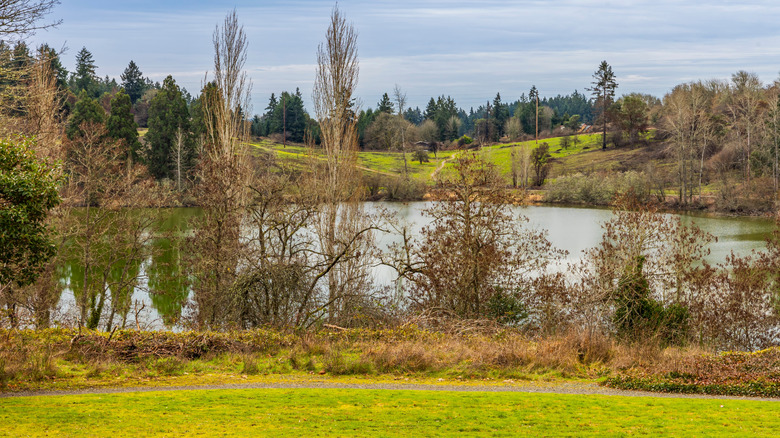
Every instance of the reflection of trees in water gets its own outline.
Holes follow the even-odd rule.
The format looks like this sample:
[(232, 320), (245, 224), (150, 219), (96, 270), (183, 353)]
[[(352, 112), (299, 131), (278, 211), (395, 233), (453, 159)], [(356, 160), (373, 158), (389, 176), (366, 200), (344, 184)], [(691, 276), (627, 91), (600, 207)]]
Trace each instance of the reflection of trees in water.
[(124, 327), (127, 323), (127, 316), (130, 310), (133, 293), (138, 287), (141, 274), (141, 264), (147, 253), (146, 242), (148, 238), (147, 231), (153, 220), (128, 211), (115, 211), (93, 208), (91, 216), (73, 218), (76, 223), (73, 227), (76, 231), (64, 249), (62, 262), (57, 269), (62, 287), (69, 287), (72, 291), (79, 309), (79, 319), (87, 328), (98, 328), (103, 320), (105, 328), (109, 330), (115, 326)]
[[(200, 214), (199, 208), (163, 209), (159, 218), (161, 233), (147, 243), (143, 267), (137, 263), (116, 263), (108, 283), (120, 282), (120, 273), (127, 267), (125, 277), (148, 276), (148, 290), (143, 279), (134, 286), (134, 290), (125, 287), (121, 294), (129, 308), (120, 306), (114, 320), (120, 327), (129, 311), (127, 324), (134, 326), (133, 313), (134, 301), (148, 292), (152, 306), (151, 314), (143, 316), (142, 324), (158, 318), (168, 327), (176, 326), (189, 294), (190, 280), (181, 261), (185, 254), (181, 247), (182, 238), (190, 233), (189, 219)], [(549, 229), (549, 237), (553, 244), (567, 250), (576, 258), (581, 256), (581, 250), (596, 244), (602, 231), (599, 224), (610, 216), (607, 210), (583, 208), (551, 207), (524, 207), (521, 213), (529, 217), (533, 226)], [(772, 228), (772, 221), (747, 218), (695, 217), (695, 223), (721, 239), (712, 245), (712, 253), (708, 260), (712, 263), (723, 262), (728, 252), (733, 249), (739, 254), (747, 254), (752, 248), (764, 248), (763, 238)], [(52, 299), (40, 296), (38, 302), (28, 305), (39, 313), (41, 321), (49, 321), (49, 312), (57, 305), (57, 299), (69, 286), (79, 300), (84, 280), (84, 268), (79, 263), (79, 259), (62, 251), (56, 260), (58, 268), (51, 276), (55, 281), (45, 291), (52, 292)], [(418, 233), (420, 227), (429, 222), (420, 212), (431, 204), (422, 202), (409, 204), (371, 203), (366, 208), (375, 214), (380, 206), (398, 212), (400, 217), (414, 224), (412, 231)], [(281, 224), (284, 215), (288, 222), (297, 217), (293, 204), (274, 210), (273, 224)], [(280, 270), (264, 277), (254, 277), (266, 281), (281, 276), (286, 282), (296, 279), (291, 270)], [(112, 303), (111, 288), (107, 288), (104, 302), (105, 316), (109, 316)], [(100, 282), (99, 274), (107, 262), (95, 262), (93, 281)], [(256, 240), (258, 230), (247, 226), (244, 238)], [(288, 297), (292, 289), (279, 287), (277, 298)], [(393, 241), (389, 236), (380, 234), (380, 247)], [(104, 246), (103, 252), (111, 250), (115, 257), (125, 254)], [(49, 278), (43, 273), (37, 284), (44, 291), (43, 278)], [(264, 189), (272, 190), (274, 185), (265, 180)], [(258, 218), (252, 218), (253, 226), (261, 227)], [(148, 209), (137, 209), (136, 212), (150, 214)], [(684, 223), (691, 222), (691, 217), (682, 216)], [(570, 227), (571, 221), (576, 221), (578, 227)], [(277, 283), (261, 283), (276, 287)], [(293, 297), (292, 302), (301, 302)], [(266, 230), (278, 230), (274, 227)]]
[(168, 327), (175, 325), (181, 316), (183, 306), (188, 296), (190, 284), (186, 274), (182, 272), (181, 255), (181, 239), (165, 237), (153, 241), (156, 249), (146, 270), (148, 277), (149, 296), (154, 307), (162, 318), (164, 323)]

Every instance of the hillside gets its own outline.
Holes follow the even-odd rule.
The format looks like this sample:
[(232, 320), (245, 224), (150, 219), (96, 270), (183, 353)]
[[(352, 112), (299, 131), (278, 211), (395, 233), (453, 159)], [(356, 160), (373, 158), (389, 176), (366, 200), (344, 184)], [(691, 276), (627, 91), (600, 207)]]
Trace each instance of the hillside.
[[(651, 162), (658, 166), (670, 166), (670, 161), (662, 152), (663, 148), (657, 143), (651, 142), (635, 147), (627, 146), (616, 148), (612, 146), (605, 150), (601, 150), (601, 134), (582, 134), (570, 137), (570, 144), (565, 148), (561, 146), (562, 137), (556, 137), (535, 141), (496, 144), (479, 148), (488, 160), (496, 164), (500, 171), (511, 181), (511, 152), (514, 147), (519, 151), (530, 150), (546, 142), (550, 149), (550, 179), (578, 173), (644, 171)], [(368, 174), (392, 176), (402, 176), (404, 167), (403, 157), (400, 152), (380, 151), (360, 151), (359, 156), (359, 166)], [(407, 152), (407, 167), (410, 174), (414, 179), (432, 185), (437, 171), (448, 166), (451, 158), (464, 150), (460, 149), (429, 153), (429, 162), (413, 161), (413, 154)], [(250, 143), (258, 150), (275, 153), (278, 158), (301, 166), (308, 157), (308, 149), (302, 144), (283, 145), (266, 139)], [(314, 149), (315, 159), (322, 159), (319, 151)]]

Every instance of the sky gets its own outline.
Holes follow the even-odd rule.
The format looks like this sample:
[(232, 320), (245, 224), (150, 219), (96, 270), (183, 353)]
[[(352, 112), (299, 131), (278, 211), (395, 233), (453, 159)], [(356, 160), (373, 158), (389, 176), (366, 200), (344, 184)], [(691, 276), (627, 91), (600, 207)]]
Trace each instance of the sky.
[[(338, 6), (358, 32), (360, 72), (356, 94), (364, 108), (375, 107), (383, 92), (391, 93), (396, 83), (407, 95), (407, 105), (424, 107), (431, 96), (450, 95), (464, 110), (483, 104), (500, 92), (503, 101), (514, 101), (535, 85), (543, 97), (586, 91), (599, 64), (604, 59), (613, 67), (618, 84), (617, 95), (638, 91), (661, 97), (679, 83), (702, 79), (727, 79), (740, 69), (756, 73), (766, 84), (778, 78), (780, 62), (780, 1), (570, 0), (445, 1), (441, 0), (340, 0)], [(328, 0), (210, 0), (101, 1), (63, 0), (47, 18), (63, 20), (57, 28), (37, 32), (28, 42), (66, 49), (61, 60), (70, 71), (74, 69), (76, 53), (84, 46), (93, 54), (99, 76), (119, 77), (132, 58), (146, 76), (161, 82), (169, 74), (195, 96), (213, 64), (212, 33), (228, 12), (235, 8), (248, 36), (249, 48), (246, 70), (252, 82), (253, 113), (262, 113), (272, 92), (293, 91), (299, 86), (307, 108), (311, 109), (311, 92), (316, 70), (316, 49), (325, 37), (329, 16), (336, 2)]]

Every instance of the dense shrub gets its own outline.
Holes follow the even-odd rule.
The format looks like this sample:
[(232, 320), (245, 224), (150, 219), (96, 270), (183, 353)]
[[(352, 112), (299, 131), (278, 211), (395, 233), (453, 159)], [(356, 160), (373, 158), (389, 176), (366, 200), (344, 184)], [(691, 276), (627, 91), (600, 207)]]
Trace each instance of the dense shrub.
[(562, 176), (548, 183), (545, 199), (551, 202), (600, 205), (609, 205), (618, 193), (626, 193), (630, 191), (642, 202), (648, 202), (650, 198), (650, 184), (647, 177), (644, 173), (633, 171), (611, 175), (597, 174), (584, 175), (580, 173), (568, 176)]
[(422, 198), (428, 190), (428, 188), (424, 182), (417, 180), (413, 178), (405, 179), (401, 177), (386, 177), (383, 181), (387, 200), (394, 201), (403, 201), (418, 200)]
[(457, 140), (457, 144), (459, 148), (460, 147), (471, 144), (473, 141), (473, 139), (465, 134)]
[(684, 342), (688, 336), (688, 322), (689, 314), (686, 308), (679, 304), (672, 304), (666, 307), (658, 301), (650, 297), (650, 287), (643, 271), (644, 257), (639, 255), (633, 265), (629, 265), (619, 283), (618, 290), (615, 300), (616, 307), (613, 316), (613, 322), (620, 338), (627, 339), (634, 341), (656, 336), (665, 344), (678, 344)]

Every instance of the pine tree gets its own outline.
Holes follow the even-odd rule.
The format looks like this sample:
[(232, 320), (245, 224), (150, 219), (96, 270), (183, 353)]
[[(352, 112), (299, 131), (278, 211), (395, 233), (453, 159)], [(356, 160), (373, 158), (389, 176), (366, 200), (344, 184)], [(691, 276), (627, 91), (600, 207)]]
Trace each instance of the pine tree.
[(431, 97), (426, 107), (424, 114), (424, 119), (428, 119), (432, 120), (435, 118), (437, 110), (437, 105), (436, 100), (432, 97)]
[(68, 138), (72, 140), (82, 135), (81, 125), (86, 122), (100, 123), (104, 123), (105, 119), (105, 112), (103, 108), (96, 99), (90, 97), (86, 90), (82, 90), (76, 103), (73, 112), (70, 117), (66, 131)]
[(618, 85), (611, 66), (605, 60), (600, 63), (598, 70), (593, 75), (594, 80), (591, 84), (593, 85), (589, 90), (595, 98), (596, 102), (596, 106), (599, 110), (603, 130), (602, 141), (602, 149), (606, 149), (607, 124), (608, 120), (608, 111), (615, 95), (615, 91)]
[(404, 118), (410, 122), (416, 125), (420, 125), (424, 120), (423, 115), (419, 107), (413, 108), (408, 108), (404, 113)]
[(181, 91), (170, 74), (164, 81), (160, 90), (151, 101), (148, 124), (149, 128), (145, 138), (149, 146), (148, 154), (146, 160), (150, 172), (156, 179), (173, 178), (175, 174), (176, 163), (172, 152), (177, 144), (177, 134), (184, 133), (183, 143), (185, 168), (189, 168), (194, 158), (194, 143), (191, 138), (190, 129), (189, 112)]
[(109, 137), (119, 140), (123, 140), (128, 154), (135, 163), (138, 159), (141, 145), (138, 139), (137, 125), (131, 112), (132, 105), (129, 95), (122, 89), (121, 89), (110, 101), (111, 111), (107, 123), (107, 133)]
[(146, 88), (144, 77), (138, 66), (131, 60), (128, 65), (128, 66), (121, 75), (122, 85), (130, 99), (132, 104), (135, 104), (142, 96)]
[(392, 102), (391, 102), (387, 93), (384, 93), (381, 99), (378, 103), (377, 112), (390, 114), (394, 114), (394, 106)]
[(97, 67), (94, 62), (92, 55), (84, 46), (78, 53), (76, 59), (76, 70), (73, 79), (73, 90), (75, 93), (79, 93), (84, 90), (92, 97), (96, 97), (98, 96), (96, 71)]
[(507, 105), (502, 103), (500, 93), (498, 93), (494, 99), (493, 104), (493, 108), (492, 121), (495, 127), (495, 131), (500, 139), (504, 134), (504, 129), (506, 122), (509, 117), (509, 110)]

